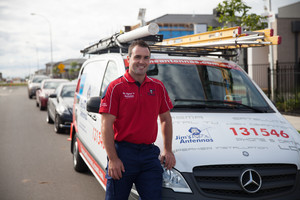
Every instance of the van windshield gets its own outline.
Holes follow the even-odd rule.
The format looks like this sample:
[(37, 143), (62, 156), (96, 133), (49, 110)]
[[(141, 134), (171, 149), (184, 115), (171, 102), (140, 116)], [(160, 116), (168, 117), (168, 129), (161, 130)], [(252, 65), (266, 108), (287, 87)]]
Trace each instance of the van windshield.
[(223, 67), (221, 62), (219, 67), (216, 62), (211, 65), (204, 64), (164, 63), (152, 63), (147, 71), (148, 76), (159, 79), (163, 82), (174, 105), (174, 109), (179, 108), (197, 108), (213, 111), (245, 112), (243, 111), (252, 112), (274, 112), (267, 103), (248, 77), (236, 66), (232, 67), (228, 65)]

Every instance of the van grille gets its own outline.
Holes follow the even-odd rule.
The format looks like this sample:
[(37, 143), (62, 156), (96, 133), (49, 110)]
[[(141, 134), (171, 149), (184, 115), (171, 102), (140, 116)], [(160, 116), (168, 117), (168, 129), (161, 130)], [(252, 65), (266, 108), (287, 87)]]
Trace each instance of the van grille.
[[(238, 198), (245, 197), (243, 198), (263, 197), (271, 195), (276, 195), (287, 192), (291, 191), (295, 185), (297, 172), (297, 168), (295, 165), (283, 164), (254, 164), (252, 165), (224, 165), (202, 166), (195, 167), (193, 170), (193, 174), (196, 181), (199, 189), (203, 192), (209, 195), (215, 195), (223, 197)], [(243, 172), (248, 169), (254, 170), (260, 174), (262, 182), (261, 188), (257, 192), (253, 193), (249, 193), (244, 190), (241, 185), (240, 181), (240, 177)]]

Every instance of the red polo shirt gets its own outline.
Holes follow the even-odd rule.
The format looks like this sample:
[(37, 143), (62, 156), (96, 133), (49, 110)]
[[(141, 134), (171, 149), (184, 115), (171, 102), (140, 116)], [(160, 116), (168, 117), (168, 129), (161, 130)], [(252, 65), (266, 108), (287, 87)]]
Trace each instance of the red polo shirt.
[(123, 76), (115, 80), (110, 83), (103, 98), (102, 97), (99, 113), (108, 113), (116, 116), (116, 120), (114, 123), (115, 141), (124, 141), (137, 144), (150, 144), (156, 141), (158, 127), (157, 123), (158, 115), (172, 109), (173, 105), (162, 82), (156, 79), (146, 76), (144, 82), (139, 86), (133, 78), (129, 75), (128, 70)]

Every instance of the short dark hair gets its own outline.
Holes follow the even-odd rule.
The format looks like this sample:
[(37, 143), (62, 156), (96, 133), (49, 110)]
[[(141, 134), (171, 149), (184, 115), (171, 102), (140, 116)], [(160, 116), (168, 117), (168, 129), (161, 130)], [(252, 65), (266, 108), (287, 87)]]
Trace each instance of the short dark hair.
[(128, 56), (131, 57), (132, 51), (132, 49), (136, 46), (145, 47), (143, 48), (148, 48), (150, 53), (151, 53), (150, 47), (149, 46), (145, 41), (141, 40), (136, 40), (132, 42), (128, 48)]

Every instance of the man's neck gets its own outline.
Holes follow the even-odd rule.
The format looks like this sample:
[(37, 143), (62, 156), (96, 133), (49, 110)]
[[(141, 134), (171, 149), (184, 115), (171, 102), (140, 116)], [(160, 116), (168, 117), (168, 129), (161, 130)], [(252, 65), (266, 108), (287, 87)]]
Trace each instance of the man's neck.
[(144, 82), (146, 75), (141, 75), (131, 74), (129, 71), (129, 73), (133, 79), (141, 84)]

